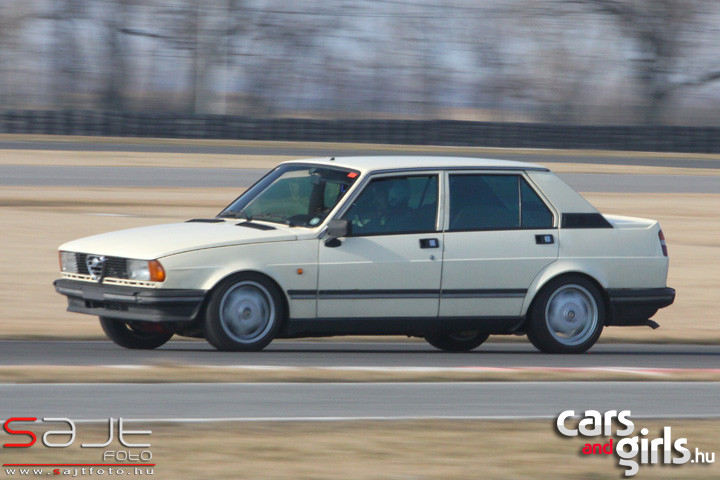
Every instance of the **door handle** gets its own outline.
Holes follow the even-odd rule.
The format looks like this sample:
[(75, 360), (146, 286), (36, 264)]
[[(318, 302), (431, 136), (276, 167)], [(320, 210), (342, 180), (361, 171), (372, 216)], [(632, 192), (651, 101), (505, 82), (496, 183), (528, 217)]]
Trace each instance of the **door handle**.
[(535, 235), (536, 244), (540, 245), (553, 244), (554, 242), (554, 236), (549, 234), (544, 234), (546, 235)]
[(423, 239), (420, 239), (420, 248), (422, 249), (433, 248), (439, 248), (439, 240), (436, 238), (427, 238)]

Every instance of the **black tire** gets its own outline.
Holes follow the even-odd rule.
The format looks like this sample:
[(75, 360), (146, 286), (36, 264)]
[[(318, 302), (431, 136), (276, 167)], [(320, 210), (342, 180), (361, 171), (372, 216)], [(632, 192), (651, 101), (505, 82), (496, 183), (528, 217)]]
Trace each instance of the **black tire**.
[(285, 309), (278, 289), (272, 282), (262, 275), (249, 273), (236, 275), (225, 280), (214, 290), (206, 309), (204, 331), (206, 340), (216, 348), (223, 351), (260, 351), (273, 340), (285, 316)]
[(569, 354), (585, 352), (595, 344), (602, 332), (606, 317), (606, 309), (604, 300), (597, 286), (586, 278), (575, 275), (569, 275), (552, 280), (539, 292), (529, 313), (527, 332), (528, 338), (537, 349), (546, 353), (558, 353)]
[(448, 352), (465, 352), (470, 351), (478, 347), (489, 338), (489, 334), (482, 333), (475, 331), (468, 332), (446, 333), (439, 333), (428, 335), (424, 338), (429, 344), (441, 350)]
[(127, 322), (122, 320), (100, 317), (100, 323), (104, 332), (115, 343), (120, 346), (130, 349), (138, 349), (149, 350), (157, 348), (163, 345), (170, 340), (173, 335), (172, 332), (163, 331), (157, 324), (146, 322), (131, 321)]

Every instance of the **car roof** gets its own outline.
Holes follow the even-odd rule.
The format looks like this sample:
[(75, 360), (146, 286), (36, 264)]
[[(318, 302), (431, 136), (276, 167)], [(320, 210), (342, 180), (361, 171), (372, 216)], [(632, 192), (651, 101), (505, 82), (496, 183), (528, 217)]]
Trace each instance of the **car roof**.
[(353, 156), (351, 157), (330, 157), (293, 160), (284, 163), (304, 163), (321, 164), (359, 170), (363, 172), (422, 169), (453, 169), (534, 170), (549, 171), (546, 167), (529, 163), (504, 160), (462, 157), (432, 156)]

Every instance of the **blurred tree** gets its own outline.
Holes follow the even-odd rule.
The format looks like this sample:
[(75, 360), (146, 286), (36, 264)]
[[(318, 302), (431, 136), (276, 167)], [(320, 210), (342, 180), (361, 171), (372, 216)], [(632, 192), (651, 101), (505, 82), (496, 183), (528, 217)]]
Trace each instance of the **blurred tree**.
[(83, 76), (86, 62), (82, 52), (81, 42), (78, 37), (78, 31), (83, 30), (83, 24), (89, 17), (89, 8), (84, 0), (55, 0), (48, 5), (48, 11), (40, 13), (40, 18), (52, 21), (52, 55), (51, 59), (53, 80), (51, 86), (54, 102), (60, 108), (75, 106), (82, 101), (78, 98), (82, 90)]
[(634, 61), (635, 76), (644, 98), (645, 120), (649, 123), (660, 123), (671, 96), (678, 89), (695, 86), (700, 86), (720, 79), (720, 67), (710, 68), (690, 76), (683, 72), (683, 60), (690, 56), (692, 48), (698, 46), (688, 39), (698, 28), (698, 23), (705, 13), (704, 8), (712, 8), (717, 3), (700, 0), (563, 0), (567, 3), (585, 6), (613, 19), (622, 33), (632, 42), (637, 55)]
[[(142, 5), (142, 0), (105, 0), (101, 2), (90, 0), (52, 0), (48, 9), (39, 13), (38, 17), (52, 22), (52, 61), (54, 100), (58, 107), (76, 107), (84, 105), (92, 105), (107, 110), (123, 110), (127, 108), (126, 88), (130, 73), (128, 61), (132, 56), (126, 37), (134, 31), (128, 27), (137, 12), (132, 9)], [(99, 92), (94, 102), (88, 99), (88, 85), (95, 85), (89, 89)], [(88, 45), (88, 38), (93, 41)], [(95, 76), (98, 81), (92, 81)]]
[(0, 9), (0, 107), (6, 105), (8, 99), (12, 96), (9, 87), (9, 79), (14, 71), (12, 68), (12, 62), (7, 59), (5, 54), (13, 52), (17, 50), (18, 45), (21, 41), (20, 34), (25, 27), (28, 21), (33, 19), (34, 13), (30, 7), (26, 2), (16, 0), (12, 2), (5, 2)]
[[(162, 13), (161, 36), (169, 41), (171, 48), (188, 51), (191, 55), (189, 78), (191, 97), (189, 109), (197, 113), (227, 113), (229, 108), (227, 95), (233, 72), (242, 71), (245, 77), (258, 75), (261, 79), (246, 78), (248, 83), (260, 89), (256, 94), (275, 100), (278, 94), (273, 88), (285, 88), (297, 86), (299, 82), (292, 82), (292, 73), (302, 72), (302, 68), (294, 69), (316, 45), (317, 34), (328, 18), (311, 9), (297, 10), (285, 2), (250, 2), (246, 0), (215, 0), (211, 1), (183, 0), (179, 4), (165, 8)], [(264, 68), (252, 68), (244, 63), (249, 59), (262, 56), (273, 65), (260, 61)], [(285, 81), (280, 85), (269, 73), (285, 74)]]
[(106, 10), (102, 18), (103, 30), (107, 65), (100, 100), (102, 105), (105, 109), (122, 111), (126, 109), (126, 94), (125, 90), (128, 79), (129, 72), (127, 60), (130, 55), (126, 37), (128, 32), (127, 27), (133, 15), (132, 8), (137, 0), (108, 0)]
[(163, 37), (167, 39), (171, 48), (188, 52), (190, 56), (188, 79), (190, 97), (186, 109), (195, 113), (212, 113), (212, 89), (211, 84), (215, 66), (222, 61), (227, 69), (227, 51), (231, 37), (240, 33), (247, 24), (251, 24), (251, 18), (237, 20), (237, 12), (242, 11), (244, 0), (217, 0), (205, 2), (198, 0), (183, 0), (177, 4), (168, 6), (162, 13), (163, 21), (159, 26)]

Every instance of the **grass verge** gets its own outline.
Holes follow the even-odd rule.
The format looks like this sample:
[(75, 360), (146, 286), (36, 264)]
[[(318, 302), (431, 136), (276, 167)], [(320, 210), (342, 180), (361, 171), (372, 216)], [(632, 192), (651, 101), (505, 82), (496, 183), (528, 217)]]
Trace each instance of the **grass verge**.
[(695, 381), (720, 381), (720, 369), (638, 369), (615, 367), (569, 368), (520, 367), (498, 368), (441, 368), (309, 367), (237, 366), (199, 366), (198, 365), (168, 364), (111, 366), (96, 365), (90, 366), (66, 366), (44, 365), (0, 366), (0, 383), (164, 383), (185, 382), (190, 383), (301, 382), (305, 383), (324, 382), (464, 382), (497, 381), (672, 381), (680, 382)]
[[(241, 155), (231, 154), (157, 153), (105, 151), (58, 151), (36, 150), (0, 150), (0, 165), (47, 166), (130, 167), (205, 168), (269, 169), (286, 160), (307, 158), (308, 155), (292, 155), (292, 149), (288, 149), (288, 155)], [(586, 163), (572, 163), (560, 161), (544, 160), (539, 162), (558, 173), (646, 174), (651, 175), (702, 175), (715, 176), (720, 175), (720, 168), (694, 168)], [(515, 155), (524, 154), (528, 156), (542, 154), (560, 158), (568, 155), (585, 156), (578, 151), (562, 152), (558, 153), (538, 150), (524, 151), (493, 149), (459, 150), (454, 147), (430, 147), (430, 153), (449, 156), (470, 156), (481, 157), (488, 154), (498, 155), (503, 153)], [(353, 155), (351, 150), (339, 149), (338, 154)], [(609, 152), (595, 152), (604, 156), (615, 157)], [(413, 147), (405, 147), (402, 151), (412, 153)], [(327, 147), (329, 151), (335, 152), (334, 147)], [(356, 148), (369, 148), (357, 145)], [(529, 159), (532, 163), (538, 160)]]
[[(129, 423), (130, 428), (152, 431), (152, 435), (132, 438), (151, 442), (152, 462), (152, 478), (166, 479), (245, 478), (249, 479), (338, 480), (434, 480), (571, 478), (579, 480), (593, 480), (624, 477), (616, 455), (581, 455), (585, 441), (606, 443), (608, 438), (563, 437), (557, 433), (553, 419), (530, 421), (397, 421), (313, 422), (174, 424), (157, 424)], [(41, 446), (4, 452), (3, 463), (101, 463), (104, 451), (127, 450), (115, 441), (106, 448), (79, 448), (81, 442), (99, 443), (108, 438), (107, 425), (79, 424), (77, 439), (71, 447), (50, 449)], [(719, 420), (647, 420), (634, 419), (636, 431), (646, 426), (650, 432), (648, 438), (657, 438), (665, 425), (672, 427), (672, 439), (687, 438), (687, 446), (694, 455), (696, 447), (703, 453), (720, 451)], [(718, 464), (688, 464), (682, 465), (642, 465), (636, 478), (683, 479), (700, 479), (717, 478)], [(150, 476), (143, 470), (132, 478)], [(134, 467), (123, 467), (126, 477)]]
[(293, 150), (315, 148), (331, 151), (338, 150), (371, 150), (449, 153), (466, 153), (470, 154), (491, 153), (522, 154), (534, 155), (539, 154), (550, 154), (558, 156), (580, 156), (593, 157), (597, 156), (619, 158), (679, 158), (720, 160), (720, 154), (636, 151), (577, 149), (510, 148), (490, 147), (474, 147), (427, 145), (411, 145), (387, 144), (331, 142), (262, 141), (250, 140), (204, 139), (120, 137), (114, 137), (61, 135), (13, 134), (0, 134), (0, 142), (50, 143), (75, 143), (99, 145), (128, 144), (132, 145), (207, 146), (286, 149), (290, 152)]

